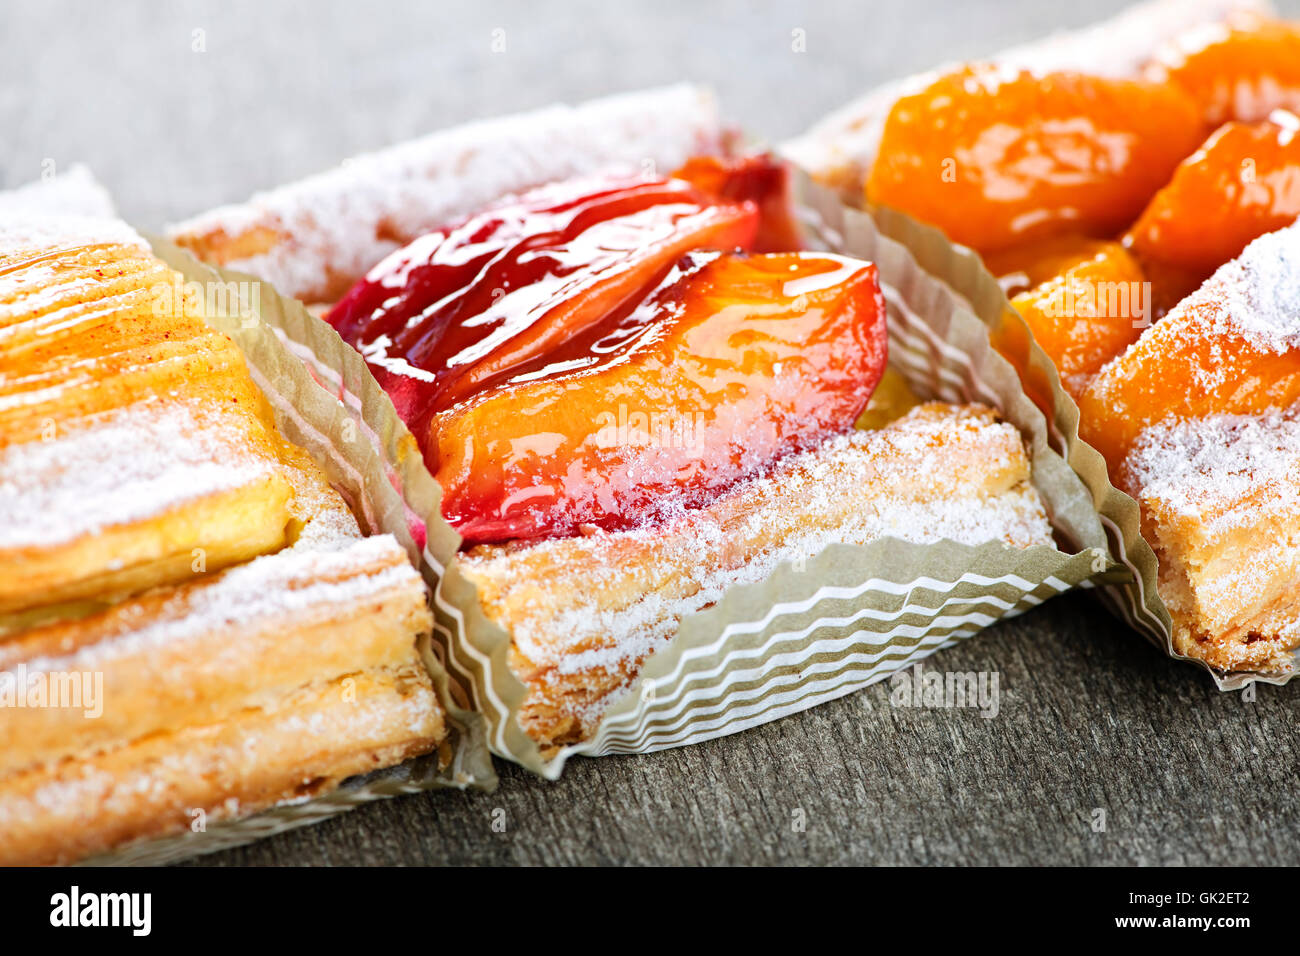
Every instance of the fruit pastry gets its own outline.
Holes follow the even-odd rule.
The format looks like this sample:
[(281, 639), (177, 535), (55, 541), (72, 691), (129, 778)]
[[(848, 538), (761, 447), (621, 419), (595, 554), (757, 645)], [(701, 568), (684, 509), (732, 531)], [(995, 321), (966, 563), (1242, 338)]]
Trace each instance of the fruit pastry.
[(1152, 322), (1256, 237), (1290, 222), (1300, 213), (1300, 147), (1293, 110), (1300, 95), (1300, 26), (1271, 19), (1259, 4), (1227, 2), (1172, 3), (1159, 0), (1137, 7), (1104, 25), (912, 79), (853, 105), (787, 147), (787, 152), (825, 182), (940, 228), (950, 239), (979, 251), (1060, 371), (1063, 385), (1076, 398), (1102, 365), (1119, 354)]
[(560, 105), (529, 113), (476, 122), (355, 158), (329, 172), (256, 195), (245, 203), (216, 209), (173, 227), (169, 237), (208, 263), (239, 269), (271, 281), (278, 291), (309, 304), (332, 303), (387, 254), (448, 221), (461, 217), (506, 193), (615, 166), (637, 170), (674, 169), (692, 155), (724, 151), (734, 136), (721, 123), (713, 96), (701, 88), (681, 85), (600, 99), (574, 107)]
[(1105, 455), (1115, 484), (1140, 502), (1143, 535), (1154, 547), (1160, 562), (1159, 591), (1172, 616), (1174, 649), (1223, 671), (1245, 670), (1278, 673), (1290, 671), (1300, 640), (1300, 546), (1295, 529), (1300, 520), (1300, 282), (1300, 225), (1293, 225), (1257, 239), (1149, 329), (1119, 357), (1105, 366), (1082, 396), (1080, 435)]
[[(998, 542), (1021, 548), (1054, 542), (1021, 434), (986, 407), (904, 401), (863, 412), (886, 371), (886, 310), (874, 264), (799, 248), (786, 167), (769, 156), (735, 156), (725, 147), (711, 155), (678, 156), (676, 171), (616, 166), (537, 185), (526, 175), (476, 210), (462, 210), (386, 256), (373, 256), (364, 275), (325, 312), (325, 319), (362, 355), (412, 433), (442, 491), (441, 514), (462, 537), (457, 569), (476, 587), (478, 606), (510, 636), (509, 666), (527, 690), (518, 721), (545, 754), (591, 737), (610, 704), (629, 688), (649, 656), (670, 642), (684, 618), (716, 603), (730, 586), (763, 581), (782, 562), (800, 561), (835, 542), (863, 544), (888, 535), (914, 541)], [(656, 153), (668, 155), (681, 140), (675, 137)]]
[[(1079, 435), (1103, 453), (1115, 484), (1140, 501), (1144, 534), (1158, 552), (1160, 595), (1174, 619), (1173, 648), (1223, 671), (1287, 671), (1300, 641), (1300, 608), (1293, 606), (1295, 547), (1283, 524), (1290, 514), (1288, 441), (1300, 380), (1294, 376), (1294, 325), (1300, 318), (1295, 223), (1300, 207), (1300, 24), (1279, 21), (1257, 4), (1160, 4), (1137, 7), (1110, 25), (927, 76), (872, 102), (850, 138), (845, 114), (791, 147), (807, 159), (827, 161), (831, 141), (856, 150), (857, 164), (823, 165), (812, 172), (878, 206), (894, 207), (933, 225), (979, 253), (1060, 373), (1062, 387), (1080, 405)], [(1091, 49), (1098, 66), (1077, 65)], [(1111, 38), (1118, 39), (1120, 56), (1106, 52)]]
[(328, 790), (345, 778), (435, 750), (447, 737), (444, 717), (416, 642), (432, 625), (423, 581), (392, 536), (364, 536), (347, 504), (310, 457), (283, 437), (236, 344), (208, 325), (190, 302), (162, 297), (181, 281), (130, 228), (109, 217), (108, 199), (81, 174), (0, 195), (0, 718), (0, 863), (63, 863), (144, 838), (186, 831)]

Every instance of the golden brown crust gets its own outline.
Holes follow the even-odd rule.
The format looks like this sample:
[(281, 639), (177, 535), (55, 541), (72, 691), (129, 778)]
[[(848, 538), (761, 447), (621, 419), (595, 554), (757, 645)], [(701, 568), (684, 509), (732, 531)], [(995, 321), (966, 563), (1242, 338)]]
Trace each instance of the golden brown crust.
[(430, 614), (416, 574), (399, 547), (373, 538), (318, 557), (288, 551), (184, 587), (163, 589), (83, 619), (31, 629), (0, 643), (0, 674), (23, 675), (33, 683), (44, 675), (91, 675), (90, 697), (74, 706), (12, 707), (0, 722), (0, 777), (35, 764), (77, 755), (85, 750), (180, 727), (211, 722), (312, 681), (371, 668), (408, 664), (417, 660), (413, 638), (431, 628)]
[(683, 616), (711, 605), (728, 585), (762, 579), (781, 561), (800, 560), (832, 542), (863, 543), (889, 534), (923, 541), (948, 537), (974, 544), (997, 539), (1017, 548), (1053, 542), (1042, 504), (1029, 482), (1030, 466), (1019, 433), (984, 407), (920, 406), (885, 429), (832, 439), (819, 449), (781, 462), (771, 475), (745, 482), (704, 510), (690, 512), (653, 529), (550, 540), (526, 546), (479, 546), (463, 557), (462, 569), (476, 585), (483, 610), (512, 633), (511, 666), (530, 691), (519, 718), (528, 734), (548, 749), (591, 736), (611, 698), (628, 685), (650, 653), (670, 640)]
[(0, 229), (0, 508), (7, 516), (0, 528), (0, 863), (61, 862), (190, 825), (199, 810), (211, 821), (322, 791), (346, 777), (437, 748), (448, 732), (416, 641), (433, 627), (423, 581), (392, 536), (363, 537), (346, 504), (307, 453), (284, 440), (235, 343), (206, 326), (200, 306), (182, 293), (180, 280), (118, 224), (75, 221), (71, 241), (60, 223), (42, 220)]
[(92, 243), (36, 251), (14, 247), (0, 253), (0, 499), (12, 518), (0, 532), (0, 614), (87, 598), (111, 599), (235, 564), (285, 546), (296, 472), (314, 467), (286, 457), (285, 446), (234, 342), (208, 327), (179, 294), (181, 277), (138, 246)]
[(304, 798), (323, 792), (348, 777), (384, 767), (429, 750), (446, 735), (444, 724), (427, 672), (417, 663), (399, 667), (377, 668), (300, 687), (214, 723), (189, 725), (84, 755), (74, 761), (44, 765), (0, 778), (0, 865), (33, 865), (69, 862), (138, 838), (155, 837), (257, 811), (285, 800)]
[(1261, 416), (1213, 416), (1208, 419), (1158, 425), (1144, 430), (1123, 464), (1118, 483), (1141, 504), (1143, 536), (1152, 543), (1160, 563), (1158, 589), (1173, 617), (1175, 650), (1222, 670), (1289, 671), (1300, 637), (1300, 429), (1295, 413), (1276, 412)]

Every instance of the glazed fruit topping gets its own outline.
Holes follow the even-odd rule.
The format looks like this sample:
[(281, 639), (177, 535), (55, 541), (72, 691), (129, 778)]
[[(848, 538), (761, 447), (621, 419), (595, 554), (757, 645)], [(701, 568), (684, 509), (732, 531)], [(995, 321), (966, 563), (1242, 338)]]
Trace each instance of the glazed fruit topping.
[(423, 236), (381, 262), (336, 305), (327, 320), (364, 355), (414, 433), (429, 415), (455, 403), (532, 357), (543, 354), (620, 307), (640, 300), (686, 251), (697, 248), (749, 248), (757, 231), (759, 214), (754, 203), (719, 201), (679, 179), (608, 178), (565, 182), (541, 188), (446, 229)]
[(1181, 163), (1170, 182), (1152, 200), (1128, 234), (1128, 243), (1144, 261), (1156, 261), (1185, 270), (1198, 285), (1218, 266), (1238, 255), (1251, 240), (1294, 222), (1300, 214), (1300, 118), (1279, 109), (1268, 120), (1256, 123), (1229, 122), (1216, 131), (1199, 150)]
[(986, 262), (1013, 296), (1012, 304), (1025, 320), (1036, 339), (1056, 365), (1064, 389), (1077, 399), (1095, 373), (1139, 338), (1142, 330), (1150, 323), (1153, 305), (1142, 268), (1119, 242), (1072, 237), (1063, 237), (991, 256)]
[(669, 510), (706, 502), (733, 482), (854, 423), (885, 368), (885, 312), (873, 266), (835, 256), (795, 252), (746, 254), (797, 243), (783, 167), (763, 156), (735, 162), (694, 160), (672, 178), (610, 177), (545, 186), (413, 242), (377, 266), (332, 310), (328, 320), (363, 354), (416, 437), (444, 491), (443, 513), (470, 543), (573, 534), (587, 527), (618, 528), (637, 525)]
[(724, 159), (713, 156), (700, 156), (690, 159), (673, 177), (689, 182), (711, 195), (733, 202), (749, 201), (757, 205), (760, 212), (760, 224), (752, 248), (755, 252), (775, 252), (790, 251), (801, 247), (799, 231), (794, 219), (787, 169), (767, 155), (758, 155), (735, 159)]
[(1173, 84), (1113, 79), (1073, 73), (1038, 73), (974, 64), (937, 77), (925, 90), (899, 98), (886, 119), (879, 152), (866, 185), (868, 200), (898, 209), (941, 228), (952, 239), (985, 253), (1068, 232), (1111, 237), (1130, 224), (1180, 161), (1200, 144), (1207, 130), (1194, 102)]
[(1300, 112), (1300, 26), (1257, 15), (1247, 15), (1193, 29), (1158, 54), (1149, 71), (1153, 79), (1175, 83), (1192, 97), (1209, 123), (1216, 125), (1226, 120), (1259, 121), (1278, 107)]
[(1261, 415), (1273, 408), (1288, 408), (1300, 400), (1300, 225), (1294, 225), (1254, 240), (1240, 256), (1219, 268), (1209, 280), (1149, 329), (1120, 357), (1103, 368), (1080, 398), (1080, 434), (1117, 469), (1143, 429), (1162, 422), (1194, 420), (1214, 414)]
[(561, 351), (517, 370), (514, 376), (433, 417), (425, 438), (426, 458), (444, 490), (443, 514), (470, 543), (578, 533), (586, 527), (622, 529), (705, 503), (740, 478), (760, 472), (784, 454), (804, 450), (830, 434), (851, 428), (882, 374), (886, 356), (885, 311), (874, 265), (827, 254), (795, 253), (746, 256), (695, 253), (687, 257), (639, 307), (597, 328), (589, 329)]

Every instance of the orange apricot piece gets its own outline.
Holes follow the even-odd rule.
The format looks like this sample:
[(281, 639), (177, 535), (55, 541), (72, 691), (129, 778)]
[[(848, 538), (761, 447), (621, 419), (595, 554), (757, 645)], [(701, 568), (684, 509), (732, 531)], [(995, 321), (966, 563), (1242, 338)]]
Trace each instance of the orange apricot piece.
[(1167, 83), (1114, 79), (1066, 72), (1042, 74), (987, 65), (971, 65), (940, 76), (922, 90), (899, 98), (886, 119), (879, 150), (866, 184), (868, 201), (897, 209), (940, 228), (953, 240), (985, 253), (1070, 232), (1110, 238), (1128, 226), (1183, 159), (1203, 141), (1206, 130), (1195, 103), (1177, 87)]

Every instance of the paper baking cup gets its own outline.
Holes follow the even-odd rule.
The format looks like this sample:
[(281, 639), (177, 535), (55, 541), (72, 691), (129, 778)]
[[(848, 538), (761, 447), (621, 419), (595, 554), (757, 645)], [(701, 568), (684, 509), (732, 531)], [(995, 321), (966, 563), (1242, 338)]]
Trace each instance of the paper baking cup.
[(1097, 593), (1110, 610), (1172, 657), (1199, 665), (1209, 673), (1220, 690), (1234, 691), (1254, 682), (1285, 685), (1295, 674), (1217, 671), (1203, 661), (1177, 652), (1172, 645), (1172, 617), (1157, 592), (1158, 558), (1140, 531), (1140, 508), (1135, 500), (1112, 485), (1103, 456), (1078, 436), (1079, 410), (1072, 397), (1061, 387), (1058, 372), (981, 258), (973, 250), (950, 243), (940, 231), (893, 209), (877, 208), (872, 211), (881, 232), (907, 247), (926, 270), (948, 286), (988, 328), (991, 341), (1019, 372), (1025, 391), (1048, 413), (1049, 436), (1053, 449), (1067, 461), (1086, 486), (1106, 531), (1111, 556), (1124, 573), (1108, 575)]
[[(184, 280), (226, 293), (226, 307), (205, 316), (209, 323), (232, 337), (242, 350), (253, 378), (268, 400), (282, 434), (309, 453), (351, 505), (367, 533), (392, 533), (407, 550), (415, 564), (421, 556), (399, 488), (393, 484), (373, 443), (354, 435), (355, 422), (312, 380), (307, 368), (288, 351), (274, 331), (278, 300), (263, 283), (211, 269), (165, 240), (151, 239), (154, 253), (183, 275)], [(442, 787), (492, 789), (496, 784), (482, 716), (466, 708), (441, 661), (442, 644), (422, 637), (421, 650), (447, 718), (449, 735), (440, 751), (345, 781), (338, 788), (316, 797), (284, 802), (254, 815), (210, 822), (205, 830), (137, 841), (82, 862), (93, 865), (159, 865), (236, 846), (321, 820), (373, 800)]]
[[(436, 633), (452, 676), (485, 719), (491, 751), (554, 779), (574, 754), (642, 753), (708, 740), (799, 711), (870, 685), (1005, 618), (1107, 573), (1111, 566), (1104, 530), (1082, 480), (1048, 444), (1045, 416), (1023, 391), (1015, 370), (990, 345), (986, 328), (943, 284), (921, 269), (905, 247), (880, 233), (867, 215), (844, 208), (833, 195), (805, 181), (798, 184), (813, 243), (877, 262), (890, 307), (891, 361), (922, 398), (988, 403), (1019, 428), (1031, 451), (1034, 477), (1064, 550), (1043, 546), (1020, 550), (993, 543), (974, 548), (950, 542), (922, 545), (885, 537), (866, 546), (832, 545), (797, 571), (785, 564), (760, 583), (731, 588), (715, 606), (686, 618), (671, 642), (649, 658), (631, 689), (612, 704), (592, 738), (545, 757), (516, 721), (527, 690), (506, 664), (511, 635), (483, 614), (474, 587), (460, 572), (456, 559), (460, 539), (440, 515), (440, 492), (414, 442), (358, 353), (300, 304), (263, 287), (262, 314), (327, 391), (338, 398), (384, 462), (392, 486), (400, 489), (417, 543), (422, 535), (421, 566), (435, 592)], [(255, 281), (234, 272), (220, 273), (241, 281)]]

